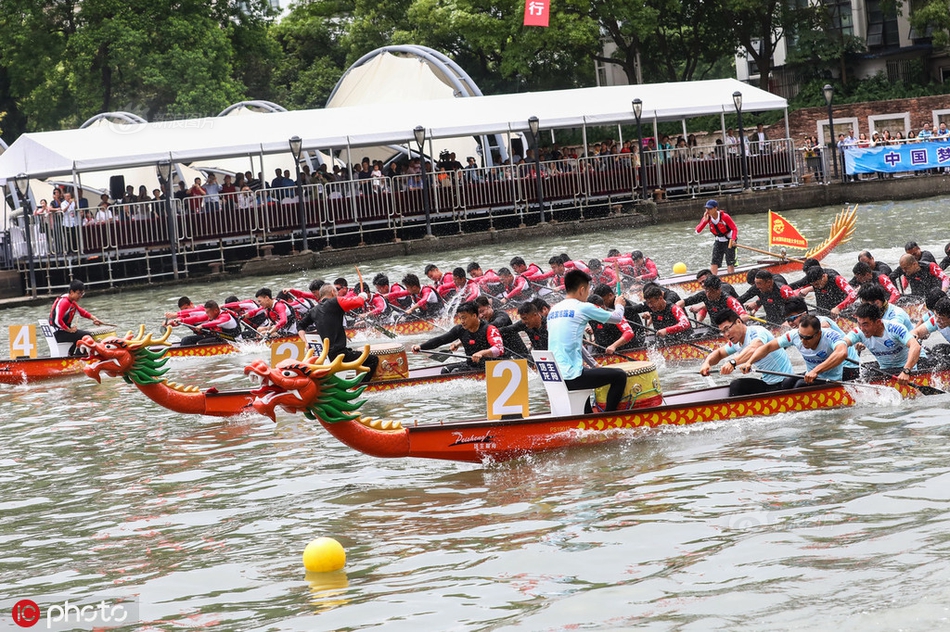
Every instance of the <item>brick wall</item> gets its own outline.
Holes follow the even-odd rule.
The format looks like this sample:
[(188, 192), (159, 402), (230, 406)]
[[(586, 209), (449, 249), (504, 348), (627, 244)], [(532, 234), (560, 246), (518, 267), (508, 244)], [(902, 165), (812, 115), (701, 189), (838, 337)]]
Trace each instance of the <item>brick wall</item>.
[[(950, 110), (950, 95), (935, 96), (837, 105), (833, 105), (833, 115), (837, 132), (844, 133), (851, 124), (848, 119), (857, 119), (857, 125), (854, 129), (855, 138), (864, 133), (871, 137), (870, 121), (869, 117), (886, 117), (877, 121), (876, 130), (879, 132), (886, 128), (894, 135), (899, 131), (907, 135), (908, 131), (919, 131), (925, 122), (934, 123), (934, 110)], [(828, 119), (828, 107), (818, 107), (799, 110), (789, 114), (789, 125), (790, 135), (798, 147), (804, 136), (815, 136), (818, 132), (817, 121)], [(783, 121), (769, 127), (769, 137), (776, 138), (784, 136), (785, 128)], [(939, 118), (950, 125), (950, 113), (943, 113)]]

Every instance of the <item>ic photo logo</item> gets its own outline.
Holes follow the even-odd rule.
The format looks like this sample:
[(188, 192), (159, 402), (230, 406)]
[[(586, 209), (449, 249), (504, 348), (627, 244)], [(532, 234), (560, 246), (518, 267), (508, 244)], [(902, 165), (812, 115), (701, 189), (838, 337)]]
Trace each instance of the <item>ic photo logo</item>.
[(34, 628), (38, 630), (97, 630), (133, 624), (138, 620), (138, 604), (134, 599), (122, 598), (79, 600), (64, 598), (54, 598), (49, 600), (41, 599), (39, 603), (32, 599), (19, 599), (12, 607), (12, 619), (14, 624), (20, 628)]

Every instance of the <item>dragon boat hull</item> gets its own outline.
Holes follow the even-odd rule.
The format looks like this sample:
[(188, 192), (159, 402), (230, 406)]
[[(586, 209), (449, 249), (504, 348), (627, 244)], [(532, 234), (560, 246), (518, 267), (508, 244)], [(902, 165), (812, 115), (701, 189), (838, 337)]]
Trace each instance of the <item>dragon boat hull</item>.
[(0, 360), (0, 384), (17, 384), (32, 383), (40, 381), (77, 375), (82, 374), (82, 363), (78, 357), (61, 357), (59, 358), (28, 358)]
[[(769, 416), (784, 413), (847, 407), (856, 404), (850, 389), (837, 384), (827, 383), (798, 389), (745, 397), (727, 398), (728, 386), (664, 395), (664, 404), (654, 407), (598, 414), (557, 417), (540, 415), (524, 419), (457, 421), (402, 427), (397, 422), (381, 422), (363, 417), (352, 421), (330, 422), (318, 418), (322, 426), (333, 436), (352, 449), (380, 458), (415, 457), (466, 462), (502, 461), (531, 454), (630, 438), (630, 431), (673, 425), (684, 425), (748, 417)], [(914, 383), (925, 385), (950, 378), (950, 370), (913, 376)], [(892, 379), (886, 386), (893, 386), (905, 397), (915, 396), (917, 391), (910, 387), (898, 386)]]

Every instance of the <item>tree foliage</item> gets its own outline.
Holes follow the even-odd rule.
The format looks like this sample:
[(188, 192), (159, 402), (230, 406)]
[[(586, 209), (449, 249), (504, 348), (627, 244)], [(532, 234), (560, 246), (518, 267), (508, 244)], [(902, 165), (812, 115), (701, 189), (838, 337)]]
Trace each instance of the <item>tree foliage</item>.
[[(22, 132), (73, 127), (98, 112), (128, 110), (149, 119), (211, 115), (242, 99), (271, 99), (291, 109), (322, 107), (347, 66), (377, 47), (396, 44), (422, 44), (443, 52), (467, 71), (486, 94), (589, 86), (594, 83), (594, 61), (620, 66), (632, 82), (639, 72), (645, 82), (690, 80), (734, 75), (733, 56), (742, 51), (759, 66), (762, 87), (767, 87), (776, 41), (785, 36), (792, 44), (788, 61), (820, 80), (836, 74), (846, 86), (850, 77), (849, 61), (861, 43), (832, 27), (831, 0), (557, 0), (552, 3), (549, 28), (523, 27), (524, 0), (298, 0), (279, 21), (266, 0), (0, 0), (0, 120), (9, 141)], [(950, 42), (950, 0), (922, 0), (909, 18), (919, 32), (932, 32), (937, 47)], [(604, 43), (613, 43), (617, 50), (605, 56)]]

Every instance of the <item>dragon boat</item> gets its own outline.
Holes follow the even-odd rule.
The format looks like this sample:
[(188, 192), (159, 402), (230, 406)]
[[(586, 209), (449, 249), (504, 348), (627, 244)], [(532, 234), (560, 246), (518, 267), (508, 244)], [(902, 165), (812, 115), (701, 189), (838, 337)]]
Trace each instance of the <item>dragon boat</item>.
[[(821, 260), (829, 254), (838, 246), (849, 241), (856, 230), (857, 207), (849, 208), (837, 214), (831, 225), (829, 236), (818, 245), (808, 250), (801, 259), (788, 258), (784, 252), (773, 254), (774, 259), (757, 261), (756, 263), (736, 267), (732, 274), (720, 275), (723, 281), (734, 285), (746, 283), (747, 273), (752, 270), (766, 269), (775, 274), (783, 274), (802, 270), (802, 262), (806, 257)], [(660, 285), (687, 292), (696, 292), (702, 289), (701, 284), (690, 273), (663, 278), (656, 281)]]
[[(227, 417), (252, 412), (254, 399), (262, 393), (261, 389), (239, 389), (219, 390), (214, 387), (203, 390), (195, 385), (187, 386), (168, 381), (164, 377), (169, 370), (168, 359), (170, 329), (158, 339), (147, 333), (143, 324), (137, 334), (129, 333), (124, 337), (112, 336), (97, 340), (87, 336), (79, 343), (84, 355), (73, 359), (80, 363), (80, 372), (101, 383), (102, 374), (124, 379), (161, 406), (180, 413)], [(443, 373), (443, 365), (410, 368), (406, 351), (401, 344), (368, 345), (369, 352), (380, 359), (375, 378), (361, 387), (367, 392), (386, 391), (404, 387), (432, 384), (462, 379), (485, 379), (484, 371), (456, 371)], [(703, 348), (693, 342), (660, 347), (659, 352), (669, 359), (689, 360), (706, 357)], [(648, 361), (653, 351), (645, 348), (624, 351), (620, 354), (594, 356), (600, 364), (613, 364), (632, 361)], [(270, 370), (270, 365), (260, 358), (245, 367), (245, 374), (263, 376)], [(300, 366), (300, 362), (290, 361), (293, 366)]]
[[(13, 385), (31, 383), (53, 379), (83, 375), (83, 358), (79, 356), (63, 356), (51, 357), (0, 359), (0, 384), (9, 384)], [(171, 358), (209, 357), (240, 352), (242, 347), (230, 342), (215, 343), (189, 346), (183, 346), (173, 343), (163, 346), (165, 356)], [(269, 344), (276, 344), (297, 339), (293, 337), (276, 339)], [(101, 341), (104, 336), (97, 334), (94, 338)], [(113, 327), (108, 335), (116, 333)]]
[[(245, 371), (259, 373), (265, 384), (252, 404), (257, 411), (276, 420), (276, 410), (302, 414), (318, 422), (333, 436), (352, 449), (380, 458), (416, 457), (468, 462), (502, 461), (536, 453), (630, 438), (630, 431), (642, 429), (853, 406), (857, 402), (852, 387), (833, 382), (819, 383), (803, 388), (744, 397), (728, 397), (728, 385), (677, 393), (663, 394), (658, 380), (648, 367), (637, 367), (632, 378), (639, 380), (634, 391), (647, 397), (634, 400), (630, 409), (588, 414), (579, 413), (575, 402), (555, 408), (553, 389), (544, 381), (554, 412), (523, 417), (404, 425), (396, 420), (375, 420), (360, 414), (363, 390), (357, 377), (343, 377), (342, 371), (363, 371), (362, 358), (346, 363), (339, 357), (328, 363), (324, 356), (306, 358), (304, 362), (282, 362), (272, 368), (252, 364)], [(950, 378), (950, 369), (938, 372), (914, 374), (912, 382), (926, 386)], [(918, 391), (889, 379), (884, 385), (897, 389), (903, 397), (914, 397)], [(552, 360), (547, 368), (551, 384), (558, 384), (557, 366)], [(534, 352), (539, 367), (544, 359), (543, 352)]]

